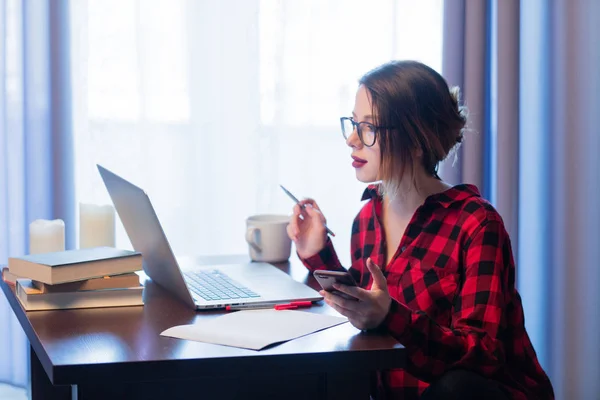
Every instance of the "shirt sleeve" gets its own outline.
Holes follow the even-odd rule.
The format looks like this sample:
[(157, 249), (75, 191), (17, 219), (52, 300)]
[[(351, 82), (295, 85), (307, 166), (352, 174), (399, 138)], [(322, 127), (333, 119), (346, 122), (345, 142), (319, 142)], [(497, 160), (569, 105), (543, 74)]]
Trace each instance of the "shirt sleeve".
[(506, 307), (506, 295), (509, 273), (514, 275), (514, 267), (508, 235), (501, 222), (493, 220), (480, 225), (465, 243), (464, 256), (464, 282), (454, 302), (452, 319), (449, 327), (441, 326), (421, 311), (411, 310), (405, 305), (393, 300), (387, 316), (382, 325), (401, 343), (406, 347), (408, 356), (407, 371), (418, 378), (429, 382), (438, 377), (450, 368), (464, 368), (478, 372), (485, 376), (492, 376), (505, 362), (505, 351), (502, 339), (506, 324), (504, 311)]
[(304, 259), (300, 258), (303, 263), (310, 271), (321, 270), (330, 270), (345, 271), (340, 262), (332, 242), (328, 236), (326, 246), (318, 253), (308, 258)]

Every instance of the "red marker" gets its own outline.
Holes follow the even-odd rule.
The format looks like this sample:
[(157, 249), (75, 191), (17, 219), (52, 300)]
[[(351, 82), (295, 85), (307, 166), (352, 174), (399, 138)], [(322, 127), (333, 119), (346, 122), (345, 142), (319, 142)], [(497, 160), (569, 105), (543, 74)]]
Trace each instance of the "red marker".
[(305, 307), (310, 307), (312, 306), (312, 302), (310, 301), (294, 301), (290, 303), (290, 305), (300, 307), (298, 308)]
[(266, 309), (273, 308), (276, 310), (285, 310), (312, 307), (312, 301), (294, 301), (289, 303), (283, 304), (255, 304), (257, 305), (250, 304), (235, 306), (226, 306), (226, 311), (248, 310), (261, 309)]
[(274, 307), (275, 310), (291, 310), (296, 309), (299, 307), (291, 304), (279, 304)]

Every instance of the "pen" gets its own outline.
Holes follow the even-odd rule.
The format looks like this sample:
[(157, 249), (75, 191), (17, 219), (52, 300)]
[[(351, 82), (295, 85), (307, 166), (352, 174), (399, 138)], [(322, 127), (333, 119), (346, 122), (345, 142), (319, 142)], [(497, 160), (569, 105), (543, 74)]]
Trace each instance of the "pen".
[(286, 304), (252, 304), (240, 305), (226, 306), (226, 311), (248, 310), (269, 309), (282, 310), (303, 308), (312, 307), (312, 301), (293, 301)]
[[(295, 204), (300, 204), (299, 200), (290, 192), (285, 188), (281, 185), (280, 186), (285, 193), (294, 201), (297, 203)], [(329, 235), (334, 236), (336, 235), (325, 225), (326, 230)], [(305, 204), (300, 207), (305, 208), (306, 208), (306, 204)]]

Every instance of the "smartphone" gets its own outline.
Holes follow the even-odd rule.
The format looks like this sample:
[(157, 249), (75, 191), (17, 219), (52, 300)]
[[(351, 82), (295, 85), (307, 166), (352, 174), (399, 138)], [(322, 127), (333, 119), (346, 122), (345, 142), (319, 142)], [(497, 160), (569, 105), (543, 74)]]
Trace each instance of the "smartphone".
[(347, 272), (337, 271), (321, 270), (313, 271), (313, 275), (316, 279), (322, 288), (327, 291), (348, 299), (357, 300), (355, 297), (348, 295), (337, 290), (332, 286), (335, 283), (343, 284), (349, 286), (358, 286), (356, 282), (351, 275)]

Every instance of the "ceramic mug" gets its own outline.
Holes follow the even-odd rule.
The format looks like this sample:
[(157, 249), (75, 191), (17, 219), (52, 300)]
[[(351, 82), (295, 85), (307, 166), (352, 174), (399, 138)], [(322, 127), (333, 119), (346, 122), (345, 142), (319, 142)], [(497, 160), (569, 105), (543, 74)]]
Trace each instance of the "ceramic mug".
[(250, 258), (254, 261), (275, 263), (288, 261), (291, 253), (291, 241), (287, 233), (287, 226), (290, 220), (290, 216), (284, 215), (261, 214), (252, 216), (246, 219), (247, 230), (245, 238), (249, 246), (249, 250)]

